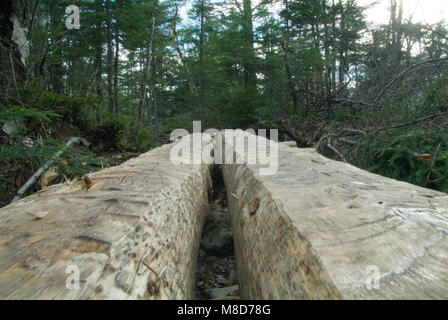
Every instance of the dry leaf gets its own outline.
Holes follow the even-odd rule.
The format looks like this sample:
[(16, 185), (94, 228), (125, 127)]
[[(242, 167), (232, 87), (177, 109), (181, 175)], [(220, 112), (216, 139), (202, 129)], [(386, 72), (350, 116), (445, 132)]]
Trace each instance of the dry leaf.
[(40, 184), (41, 188), (43, 188), (47, 186), (52, 181), (57, 177), (58, 177), (58, 173), (56, 171), (55, 167), (51, 167), (41, 176), (40, 180)]
[(85, 185), (87, 188), (88, 189), (92, 187), (92, 182), (87, 175), (84, 175), (83, 178)]
[(431, 161), (432, 156), (430, 155), (432, 154), (420, 154), (416, 152), (415, 151), (414, 155), (419, 158), (423, 160), (428, 162)]
[(101, 190), (105, 183), (104, 181), (96, 181), (98, 182), (94, 182), (92, 185), (88, 190), (88, 192), (91, 192)]

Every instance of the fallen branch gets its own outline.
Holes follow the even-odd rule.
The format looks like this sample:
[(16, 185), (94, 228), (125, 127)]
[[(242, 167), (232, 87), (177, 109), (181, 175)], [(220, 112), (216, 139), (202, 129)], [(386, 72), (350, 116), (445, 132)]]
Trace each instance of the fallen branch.
[(437, 62), (448, 60), (448, 58), (444, 57), (446, 58), (442, 58), (434, 60), (429, 60), (414, 64), (410, 66), (403, 71), (391, 80), (383, 89), (377, 96), (374, 101), (373, 106), (377, 105), (378, 101), (381, 97), (394, 83), (408, 72), (422, 65)]
[(436, 183), (441, 181), (447, 178), (448, 178), (448, 175), (447, 175), (445, 176), (444, 176), (434, 180), (429, 180), (428, 182), (432, 183)]
[(347, 163), (347, 161), (343, 154), (339, 152), (336, 148), (331, 145), (330, 141), (328, 141), (327, 146), (334, 152), (346, 163)]
[(427, 116), (408, 122), (396, 125), (378, 128), (369, 135), (373, 135), (376, 134), (381, 131), (389, 129), (395, 129), (411, 125), (427, 120), (441, 116), (448, 115), (448, 112), (444, 112), (446, 113), (440, 113)]
[(66, 150), (70, 146), (75, 143), (81, 143), (87, 146), (90, 144), (85, 140), (85, 139), (77, 137), (72, 137), (66, 144), (62, 149), (55, 153), (51, 159), (49, 160), (36, 172), (34, 174), (18, 191), (16, 195), (13, 199), (12, 202), (16, 201), (23, 197), (24, 193), (28, 190), (30, 186), (34, 184), (41, 175), (48, 170), (48, 168), (52, 165), (54, 161), (62, 155)]
[[(329, 133), (325, 135), (322, 136), (319, 140), (315, 148), (318, 150), (321, 144), (324, 140), (324, 139), (337, 138), (337, 142), (340, 142), (348, 145), (355, 146), (359, 145), (359, 142), (354, 140), (348, 139), (343, 137), (339, 137), (345, 132), (366, 136), (366, 132), (365, 132), (361, 130), (348, 128), (343, 128), (338, 131), (339, 132), (333, 133)], [(328, 141), (327, 144), (328, 146)]]
[(296, 142), (298, 147), (305, 147), (309, 146), (309, 143), (303, 138), (295, 134), (292, 129), (288, 127), (283, 124), (277, 123), (278, 127), (278, 130), (286, 135)]
[(358, 145), (358, 143), (359, 142), (355, 141), (349, 139), (343, 138), (339, 138), (338, 141), (339, 142), (349, 145), (354, 146)]

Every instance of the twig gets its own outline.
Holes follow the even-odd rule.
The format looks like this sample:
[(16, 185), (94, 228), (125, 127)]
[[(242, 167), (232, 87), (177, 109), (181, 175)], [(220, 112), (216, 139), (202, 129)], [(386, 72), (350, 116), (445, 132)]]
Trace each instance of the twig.
[(23, 108), (24, 107), (25, 107), (23, 103), (20, 95), (20, 91), (19, 91), (16, 79), (15, 70), (13, 61), (12, 57), (12, 53), (10, 50), (10, 54), (9, 54), (12, 71), (13, 81), (17, 94), (19, 101)]
[(358, 142), (348, 139), (344, 138), (339, 138), (338, 141), (339, 142), (349, 145), (354, 146), (358, 145)]
[(434, 60), (429, 60), (418, 63), (410, 66), (403, 71), (391, 80), (383, 89), (377, 96), (374, 103), (373, 102), (374, 107), (377, 103), (379, 99), (395, 82), (405, 74), (415, 68), (422, 65), (430, 63), (438, 62), (446, 60), (448, 60), (448, 58), (442, 58)]
[(448, 112), (444, 112), (446, 113), (441, 113), (435, 114), (428, 116), (423, 117), (406, 123), (404, 123), (397, 125), (392, 126), (384, 127), (379, 128), (372, 132), (371, 135), (378, 133), (380, 131), (386, 130), (389, 129), (395, 129), (411, 125), (427, 120), (441, 116), (448, 115)]
[(343, 155), (334, 147), (330, 144), (330, 140), (327, 144), (328, 147), (333, 151), (346, 163), (347, 163), (347, 161)]
[(430, 180), (429, 182), (434, 183), (441, 181), (447, 178), (448, 178), (448, 175), (441, 177), (434, 180)]
[[(323, 140), (327, 138), (334, 137), (338, 137), (340, 136), (342, 132), (346, 131), (350, 133), (357, 134), (366, 135), (366, 132), (365, 132), (361, 130), (348, 128), (342, 128), (342, 129), (335, 133), (330, 133), (322, 136), (319, 140), (315, 148), (317, 150), (318, 150)], [(336, 140), (339, 142), (344, 143), (350, 145), (355, 146), (359, 145), (359, 142), (341, 137)]]
[(40, 176), (41, 175), (50, 167), (55, 160), (63, 154), (68, 147), (75, 143), (83, 143), (84, 145), (88, 145), (89, 143), (84, 139), (77, 137), (72, 137), (66, 144), (62, 149), (55, 153), (51, 159), (49, 160), (36, 172), (34, 174), (18, 191), (16, 195), (13, 199), (12, 202), (19, 200), (28, 189), (29, 187), (35, 183)]

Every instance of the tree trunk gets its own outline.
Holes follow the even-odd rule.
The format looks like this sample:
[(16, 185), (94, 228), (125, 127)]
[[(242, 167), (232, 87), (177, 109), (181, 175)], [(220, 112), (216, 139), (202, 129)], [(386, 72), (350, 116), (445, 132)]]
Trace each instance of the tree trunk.
[(256, 86), (255, 58), (254, 49), (254, 42), (252, 14), (252, 9), (251, 0), (243, 0), (243, 24), (242, 22), (244, 45), (245, 49), (244, 70), (244, 76), (245, 74), (244, 82), (246, 86)]
[(147, 84), (149, 76), (151, 60), (152, 50), (152, 46), (155, 29), (155, 22), (157, 13), (158, 5), (158, 0), (155, 0), (152, 15), (150, 27), (150, 31), (147, 43), (146, 54), (146, 60), (144, 66), (143, 74), (141, 84), (141, 91), (139, 104), (138, 115), (138, 121), (141, 122), (143, 121), (144, 109), (146, 104), (147, 98)]
[(203, 96), (204, 86), (204, 69), (203, 60), (204, 40), (204, 17), (205, 13), (204, 4), (204, 0), (201, 0), (200, 22), (199, 53), (199, 58), (200, 78), (200, 83), (201, 97)]
[(152, 116), (153, 114), (153, 121), (156, 135), (159, 131), (159, 125), (158, 112), (159, 106), (158, 91), (155, 85), (157, 77), (157, 71), (162, 64), (163, 60), (161, 57), (154, 57), (153, 65), (152, 86), (152, 97), (153, 111)]
[(109, 112), (114, 112), (114, 104), (113, 81), (113, 59), (112, 26), (112, 17), (110, 5), (111, 0), (106, 0), (107, 29), (106, 31), (107, 53), (107, 82), (108, 94), (109, 108)]
[[(288, 41), (290, 34), (289, 19), (285, 17), (285, 26), (286, 32), (285, 39), (281, 42), (283, 53), (283, 57), (284, 61), (285, 71), (287, 78), (287, 84), (292, 102), (293, 106), (293, 110), (296, 115), (298, 108), (298, 104), (297, 95), (292, 77), (289, 61), (288, 56), (289, 51), (288, 48)], [(285, 11), (289, 11), (288, 0), (284, 0)]]
[(24, 11), (23, 2), (15, 0), (6, 0), (2, 5), (2, 9), (0, 12), (0, 40), (1, 44), (0, 49), (0, 99), (11, 97), (20, 101), (19, 89), (25, 86), (27, 78), (27, 74), (25, 65), (29, 52), (29, 48), (27, 40), (27, 29), (22, 27), (26, 22), (24, 19)]
[[(102, 57), (103, 53), (103, 41), (102, 36), (101, 38), (97, 40), (95, 53), (95, 61), (94, 63), (96, 71), (95, 77), (96, 93), (100, 101), (102, 102), (103, 98), (103, 90), (102, 86), (103, 76), (102, 78), (103, 70), (103, 61)], [(96, 26), (97, 26), (98, 30), (104, 30), (104, 25), (102, 20), (102, 18), (100, 22), (99, 20)], [(103, 9), (102, 2), (98, 2), (97, 7), (98, 5), (97, 9), (99, 12), (103, 12)]]
[(117, 29), (116, 33), (115, 46), (115, 53), (114, 74), (114, 109), (115, 113), (119, 112), (118, 98), (119, 86), (119, 77), (118, 79), (119, 71), (119, 34)]
[(182, 52), (179, 45), (176, 29), (176, 23), (178, 8), (176, 7), (175, 17), (174, 17), (173, 21), (172, 30), (171, 28), (173, 39), (174, 37), (174, 45), (182, 64), (188, 83), (191, 94), (196, 98), (198, 97), (197, 91), (195, 86), (188, 66), (186, 61), (185, 60)]
[(341, 34), (339, 44), (340, 48), (339, 49), (339, 56), (338, 77), (338, 81), (340, 87), (344, 82), (345, 72), (345, 64), (346, 64), (344, 55), (345, 53), (345, 16), (343, 4), (341, 0), (339, 0), (339, 4), (341, 7), (340, 29)]
[(288, 53), (286, 41), (282, 41), (283, 56), (285, 68), (285, 72), (287, 77), (287, 84), (290, 94), (291, 99), (293, 104), (293, 110), (295, 114), (297, 113), (298, 109), (298, 104), (297, 95), (292, 77), (289, 63), (288, 58)]

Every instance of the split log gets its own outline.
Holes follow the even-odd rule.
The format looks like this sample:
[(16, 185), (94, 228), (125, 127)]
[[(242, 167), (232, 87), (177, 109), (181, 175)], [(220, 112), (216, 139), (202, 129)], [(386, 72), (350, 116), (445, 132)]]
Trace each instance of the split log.
[(264, 165), (256, 164), (223, 165), (223, 174), (231, 216), (234, 237), (237, 268), (239, 272), (240, 294), (242, 299), (448, 299), (448, 195), (363, 171), (351, 165), (325, 158), (312, 149), (300, 149), (278, 144), (278, 172), (274, 175), (259, 175), (259, 168)]
[[(194, 294), (194, 268), (197, 258), (202, 227), (208, 210), (208, 195), (211, 185), (209, 165), (175, 165), (170, 160), (170, 150), (174, 144), (169, 144), (151, 151), (118, 166), (93, 173), (83, 179), (52, 186), (0, 209), (0, 299), (192, 299)], [(79, 290), (74, 279), (79, 269)]]
[[(300, 149), (278, 144), (278, 172), (264, 177), (259, 174), (260, 164), (236, 164), (222, 165), (232, 223), (242, 299), (427, 299), (448, 298), (448, 240), (448, 195), (372, 174), (347, 164), (327, 159), (311, 149)], [(194, 271), (202, 228), (208, 208), (208, 195), (211, 183), (209, 165), (175, 165), (169, 160), (173, 143), (151, 151), (117, 167), (105, 169), (73, 182), (52, 186), (0, 209), (0, 299), (189, 299), (193, 297)], [(73, 271), (79, 269), (79, 289), (72, 286)], [(236, 157), (246, 159), (245, 155), (235, 153)]]

